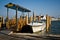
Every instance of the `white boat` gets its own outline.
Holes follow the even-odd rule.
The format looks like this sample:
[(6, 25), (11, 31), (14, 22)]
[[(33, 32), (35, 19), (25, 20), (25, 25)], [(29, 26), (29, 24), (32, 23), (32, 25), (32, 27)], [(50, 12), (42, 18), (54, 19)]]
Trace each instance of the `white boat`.
[(46, 25), (46, 23), (41, 21), (42, 22), (34, 22), (27, 24), (33, 27), (32, 28), (33, 32), (43, 31), (45, 29)]
[(52, 18), (51, 21), (58, 21), (58, 18)]

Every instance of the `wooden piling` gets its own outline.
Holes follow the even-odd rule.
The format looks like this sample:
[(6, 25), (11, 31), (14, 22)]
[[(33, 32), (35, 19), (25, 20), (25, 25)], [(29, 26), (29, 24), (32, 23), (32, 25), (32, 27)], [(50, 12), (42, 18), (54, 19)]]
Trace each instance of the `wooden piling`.
[(41, 17), (39, 15), (38, 17), (38, 21), (40, 21)]
[(18, 31), (21, 31), (23, 24), (23, 19), (21, 15), (20, 18), (18, 22), (18, 28), (17, 26)]
[(48, 25), (51, 25), (51, 17), (49, 15), (49, 20), (50, 18), (49, 22), (50, 24)]
[(36, 15), (34, 13), (34, 21), (36, 21)]
[(0, 29), (1, 27), (1, 21), (0, 23)]
[(19, 32), (21, 30), (23, 26), (28, 24), (28, 16), (27, 16), (23, 19), (21, 16), (18, 22), (18, 28), (17, 28)]
[(29, 23), (31, 23), (33, 19), (32, 20), (32, 16), (30, 16), (30, 20)]
[(21, 20), (19, 18), (18, 24), (18, 28), (17, 26), (18, 31), (20, 31), (22, 27), (21, 24)]
[(48, 19), (49, 21), (48, 16), (49, 15), (46, 15), (46, 32), (48, 32), (49, 23)]
[(51, 17), (47, 15), (46, 16), (46, 32), (50, 31), (49, 30), (49, 28), (51, 24)]
[(27, 25), (28, 23), (28, 16), (27, 15), (25, 20)]
[(8, 20), (6, 23), (6, 28), (9, 29), (10, 29), (10, 25)]
[(33, 11), (33, 21), (36, 21), (36, 16)]
[(4, 17), (0, 16), (0, 30), (2, 26), (2, 25), (4, 21), (3, 22), (3, 18)]

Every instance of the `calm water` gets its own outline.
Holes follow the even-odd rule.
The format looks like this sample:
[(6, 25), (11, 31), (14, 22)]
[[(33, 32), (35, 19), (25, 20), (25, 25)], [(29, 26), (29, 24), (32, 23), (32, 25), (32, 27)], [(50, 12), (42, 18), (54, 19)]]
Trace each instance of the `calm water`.
[(53, 34), (60, 34), (60, 21), (52, 21), (52, 24), (50, 28), (50, 33)]

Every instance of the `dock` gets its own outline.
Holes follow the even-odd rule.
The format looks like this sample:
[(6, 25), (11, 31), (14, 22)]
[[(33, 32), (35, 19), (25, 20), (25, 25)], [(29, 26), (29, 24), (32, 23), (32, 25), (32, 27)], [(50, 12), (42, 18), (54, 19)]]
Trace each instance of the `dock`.
[[(43, 36), (42, 36), (38, 34), (25, 33), (13, 33), (9, 34), (10, 32), (12, 31), (3, 30), (5, 31), (0, 31), (0, 40), (60, 40), (60, 35), (47, 34)], [(8, 34), (7, 34), (7, 33), (8, 33)]]

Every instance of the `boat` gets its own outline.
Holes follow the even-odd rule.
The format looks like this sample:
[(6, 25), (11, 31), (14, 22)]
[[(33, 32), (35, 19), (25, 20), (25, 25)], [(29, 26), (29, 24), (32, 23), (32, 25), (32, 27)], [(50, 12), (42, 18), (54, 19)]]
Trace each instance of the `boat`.
[(58, 18), (54, 18), (52, 17), (51, 21), (58, 21)]
[(32, 22), (27, 25), (33, 26), (32, 27), (33, 32), (37, 32), (42, 31), (46, 28), (46, 23), (42, 21), (38, 22), (34, 21), (36, 22)]

